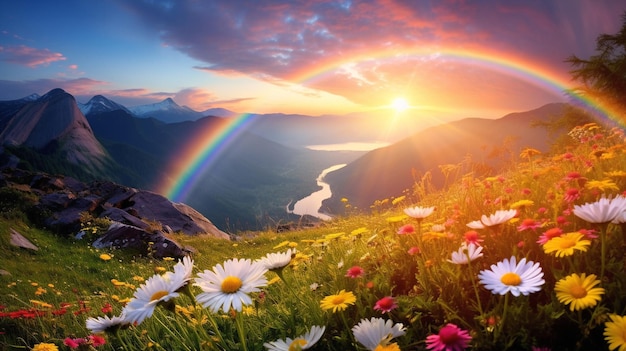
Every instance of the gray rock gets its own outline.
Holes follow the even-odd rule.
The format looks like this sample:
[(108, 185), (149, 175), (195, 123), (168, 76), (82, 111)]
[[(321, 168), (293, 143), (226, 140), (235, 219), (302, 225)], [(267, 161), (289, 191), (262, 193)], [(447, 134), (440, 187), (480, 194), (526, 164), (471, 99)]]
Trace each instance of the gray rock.
[(93, 243), (92, 246), (98, 249), (108, 248), (136, 250), (140, 255), (146, 255), (150, 254), (156, 258), (162, 258), (166, 257), (181, 258), (190, 253), (174, 241), (166, 237), (162, 232), (158, 231), (150, 233), (142, 229), (135, 227), (115, 222), (111, 226), (107, 232)]
[(38, 251), (39, 249), (38, 247), (31, 243), (31, 242), (18, 232), (11, 228), (10, 231), (10, 244), (14, 246), (31, 250)]

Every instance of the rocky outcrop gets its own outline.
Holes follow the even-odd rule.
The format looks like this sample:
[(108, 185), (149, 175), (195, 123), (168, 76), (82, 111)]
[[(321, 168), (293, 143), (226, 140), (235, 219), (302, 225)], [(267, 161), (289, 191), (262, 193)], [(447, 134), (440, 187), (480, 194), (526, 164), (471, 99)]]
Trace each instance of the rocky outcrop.
[(204, 235), (226, 239), (230, 239), (229, 235), (216, 228), (208, 219), (192, 208), (184, 204), (174, 203), (159, 194), (124, 186), (108, 181), (97, 181), (89, 183), (83, 183), (70, 177), (54, 176), (15, 169), (3, 169), (0, 178), (2, 187), (12, 187), (35, 194), (39, 201), (33, 207), (42, 218), (40, 219), (45, 226), (63, 235), (76, 236), (81, 230), (85, 217), (109, 219), (111, 225), (105, 233), (96, 239), (94, 245), (101, 247), (128, 248), (136, 250), (143, 254), (150, 253), (157, 257), (180, 257), (190, 250), (179, 246), (175, 241), (167, 238), (167, 234), (176, 232), (188, 235)]

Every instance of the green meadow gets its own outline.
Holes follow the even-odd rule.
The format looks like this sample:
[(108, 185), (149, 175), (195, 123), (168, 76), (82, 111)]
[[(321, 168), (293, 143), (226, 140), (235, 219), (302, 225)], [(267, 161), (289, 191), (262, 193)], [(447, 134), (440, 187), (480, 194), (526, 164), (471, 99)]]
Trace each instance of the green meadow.
[[(621, 129), (590, 123), (575, 127), (547, 153), (525, 148), (502, 172), (479, 177), (473, 172), (451, 172), (467, 164), (443, 165), (436, 172), (453, 173), (444, 189), (433, 188), (427, 173), (403, 194), (377, 201), (367, 211), (351, 208), (350, 199), (343, 199), (347, 214), (316, 228), (277, 234), (273, 232), (241, 233), (235, 241), (175, 235), (174, 240), (194, 248), (190, 270), (182, 273), (180, 260), (159, 260), (118, 250), (96, 250), (87, 242), (51, 233), (28, 222), (29, 199), (18, 191), (3, 190), (0, 235), (0, 349), (5, 350), (460, 350), (601, 350), (626, 349), (626, 252), (626, 198), (626, 140)], [(146, 305), (139, 308), (145, 319), (128, 323), (121, 318), (133, 300), (141, 300), (140, 291), (148, 294)], [(9, 245), (11, 229), (17, 230), (39, 247), (38, 252)], [(225, 270), (212, 285), (218, 290), (209, 293), (201, 275), (216, 270), (216, 265)], [(233, 296), (249, 297), (213, 309), (199, 296), (215, 296), (221, 303)], [(89, 320), (117, 320), (96, 331), (86, 325)], [(270, 253), (271, 269), (250, 273)], [(96, 234), (106, 223), (85, 222), (85, 227)], [(158, 290), (151, 282), (179, 285)], [(239, 270), (229, 268), (227, 261), (234, 259)]]

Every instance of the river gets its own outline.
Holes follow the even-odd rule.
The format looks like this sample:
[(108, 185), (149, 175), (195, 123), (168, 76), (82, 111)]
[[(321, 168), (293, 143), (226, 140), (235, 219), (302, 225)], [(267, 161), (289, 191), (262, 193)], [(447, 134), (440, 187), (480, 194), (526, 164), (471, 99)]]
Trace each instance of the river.
[(293, 207), (293, 210), (289, 211), (289, 204), (287, 207), (287, 212), (299, 215), (310, 215), (326, 221), (332, 218), (329, 215), (319, 212), (322, 206), (322, 202), (332, 196), (330, 185), (323, 181), (325, 176), (329, 173), (337, 170), (347, 165), (345, 164), (338, 164), (325, 169), (321, 173), (316, 179), (317, 185), (322, 187), (322, 189), (312, 193), (306, 197), (296, 202)]

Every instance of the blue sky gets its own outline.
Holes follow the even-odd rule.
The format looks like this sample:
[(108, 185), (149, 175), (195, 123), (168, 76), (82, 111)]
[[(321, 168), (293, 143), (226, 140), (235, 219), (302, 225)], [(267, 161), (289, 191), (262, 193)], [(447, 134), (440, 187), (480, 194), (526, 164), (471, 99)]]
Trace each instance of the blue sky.
[(563, 60), (573, 54), (586, 58), (594, 53), (596, 37), (602, 33), (615, 33), (620, 27), (626, 4), (622, 0), (522, 1), (397, 1), (391, 0), (341, 1), (192, 1), (131, 0), (97, 1), (18, 1), (0, 0), (0, 100), (10, 100), (60, 87), (76, 96), (78, 101), (84, 102), (97, 93), (129, 106), (156, 102), (168, 97), (197, 110), (220, 107), (240, 112), (272, 112), (317, 114), (344, 113), (385, 108), (397, 97), (404, 97), (416, 113), (434, 113), (451, 116), (474, 115), (497, 117), (507, 112), (530, 109), (561, 98), (557, 92), (484, 60), (478, 62), (462, 59), (467, 53), (535, 68), (563, 81), (567, 80), (569, 67)]

